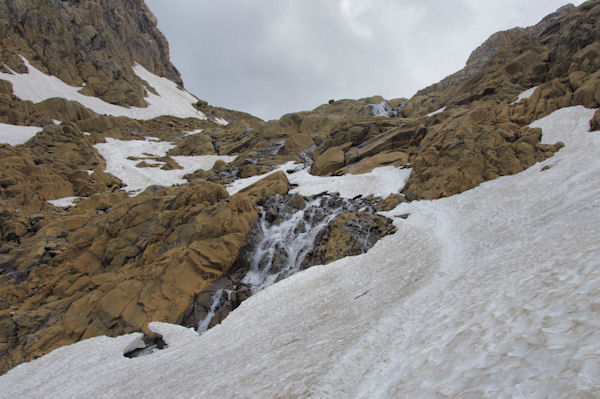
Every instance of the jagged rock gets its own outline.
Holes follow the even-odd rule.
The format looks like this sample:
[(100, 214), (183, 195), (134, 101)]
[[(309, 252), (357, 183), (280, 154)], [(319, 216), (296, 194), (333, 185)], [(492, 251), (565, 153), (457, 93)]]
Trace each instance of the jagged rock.
[(359, 213), (344, 212), (338, 216), (316, 237), (315, 242), (319, 244), (312, 253), (310, 259), (311, 263), (321, 263), (325, 264), (346, 256), (357, 255), (365, 252), (369, 249), (380, 239), (384, 236), (396, 232), (390, 219), (375, 214), (358, 212)]
[[(3, 39), (3, 61), (19, 74), (25, 71), (20, 59), (15, 55), (22, 54), (38, 68), (55, 76), (69, 84), (79, 86), (86, 82), (83, 93), (100, 97), (109, 102), (122, 105), (145, 106), (145, 92), (143, 82), (132, 73), (131, 66), (135, 61), (157, 75), (165, 76), (182, 86), (180, 74), (169, 61), (169, 50), (166, 40), (156, 27), (156, 19), (143, 2), (126, 2), (122, 0), (62, 2), (13, 1), (0, 3), (0, 35)], [(133, 25), (128, 21), (137, 21)]]
[[(222, 185), (204, 183), (168, 188), (152, 193), (147, 191), (133, 198), (127, 198), (120, 194), (103, 194), (85, 200), (80, 208), (73, 208), (69, 217), (51, 220), (23, 243), (24, 252), (12, 252), (16, 258), (12, 261), (13, 279), (0, 279), (0, 297), (9, 298), (0, 305), (0, 311), (18, 306), (20, 310), (9, 318), (11, 342), (1, 358), (3, 370), (23, 360), (38, 356), (56, 347), (98, 334), (114, 335), (145, 328), (150, 320), (180, 322), (194, 297), (211, 281), (223, 275), (233, 265), (258, 214), (250, 199), (245, 193), (229, 198)], [(21, 283), (14, 280), (19, 272), (28, 278)], [(35, 287), (36, 295), (27, 294), (26, 286)]]

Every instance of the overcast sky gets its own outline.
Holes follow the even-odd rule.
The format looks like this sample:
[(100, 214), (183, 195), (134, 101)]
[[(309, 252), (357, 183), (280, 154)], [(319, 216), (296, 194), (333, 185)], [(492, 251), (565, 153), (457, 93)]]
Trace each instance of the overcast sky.
[[(171, 60), (180, 71), (187, 89), (210, 104), (248, 112), (266, 120), (278, 118), (285, 113), (311, 109), (331, 99), (367, 97), (378, 94), (387, 98), (410, 97), (418, 90), (438, 81), (463, 67), (470, 53), (494, 32), (518, 26), (530, 26), (569, 1), (563, 0), (145, 0), (158, 19), (158, 26), (170, 42)], [(572, 2), (580, 5), (583, 0)]]

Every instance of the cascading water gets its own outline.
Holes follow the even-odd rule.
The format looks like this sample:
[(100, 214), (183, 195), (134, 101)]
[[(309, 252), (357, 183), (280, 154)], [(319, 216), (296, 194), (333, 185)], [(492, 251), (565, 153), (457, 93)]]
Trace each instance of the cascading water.
[(296, 209), (290, 201), (301, 197), (274, 196), (261, 210), (261, 217), (259, 222), (260, 240), (251, 256), (250, 267), (242, 282), (250, 285), (253, 294), (295, 273), (303, 268), (306, 255), (313, 249), (317, 235), (325, 228), (341, 213), (353, 208), (351, 201), (331, 195), (323, 195), (310, 200), (302, 209)]
[[(363, 253), (370, 249), (378, 239), (394, 231), (390, 220), (375, 214), (374, 205), (378, 202), (361, 198), (349, 199), (342, 198), (337, 194), (321, 194), (310, 197), (296, 195), (275, 195), (268, 199), (260, 208), (260, 217), (244, 248), (240, 260), (240, 265), (233, 274), (215, 281), (198, 298), (189, 317), (184, 321), (185, 325), (195, 326), (200, 334), (221, 321), (246, 298), (299, 271), (314, 265), (325, 263), (343, 256)], [(328, 259), (327, 251), (332, 234), (340, 235), (340, 228), (347, 237), (343, 249), (334, 244), (339, 256)]]

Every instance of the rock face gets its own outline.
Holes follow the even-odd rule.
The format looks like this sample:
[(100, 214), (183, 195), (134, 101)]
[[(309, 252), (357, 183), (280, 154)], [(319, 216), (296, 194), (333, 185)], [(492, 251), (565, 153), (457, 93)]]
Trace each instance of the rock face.
[(144, 106), (144, 85), (132, 72), (130, 67), (136, 62), (155, 74), (169, 78), (179, 85), (183, 84), (179, 73), (170, 62), (168, 43), (156, 26), (156, 19), (143, 2), (135, 0), (123, 0), (59, 1), (55, 0), (25, 1), (9, 0), (0, 3), (0, 44), (2, 48), (0, 64), (5, 64), (13, 70), (23, 72), (24, 66), (17, 55), (22, 55), (31, 60), (35, 67), (59, 78), (69, 84), (79, 86), (87, 84), (82, 93), (99, 97), (108, 102), (121, 105)]
[(217, 280), (196, 296), (183, 321), (184, 325), (197, 328), (200, 333), (219, 323), (245, 299), (270, 285), (299, 271), (315, 265), (329, 263), (343, 257), (365, 253), (381, 238), (396, 231), (390, 219), (374, 213), (375, 207), (380, 201), (358, 198), (351, 200), (327, 194), (310, 197), (280, 195), (265, 197), (260, 212), (260, 218), (242, 249), (238, 262), (226, 276)]
[[(409, 98), (386, 100), (378, 96), (354, 100), (333, 100), (310, 111), (292, 113), (269, 123), (240, 112), (222, 109), (198, 100), (196, 107), (209, 117), (205, 120), (165, 116), (145, 121), (99, 115), (78, 103), (55, 97), (37, 104), (14, 97), (11, 83), (0, 80), (0, 123), (41, 127), (42, 132), (22, 146), (0, 146), (0, 372), (66, 344), (97, 335), (112, 335), (145, 330), (152, 319), (206, 328), (216, 324), (260, 286), (277, 281), (293, 271), (363, 252), (393, 229), (392, 223), (374, 211), (390, 210), (402, 201), (450, 196), (500, 176), (517, 173), (559, 150), (563, 144), (540, 145), (541, 131), (527, 125), (559, 108), (578, 104), (597, 109), (600, 105), (600, 0), (590, 0), (576, 8), (567, 5), (534, 26), (497, 33), (472, 53), (464, 69)], [(21, 54), (42, 70), (72, 84), (87, 83), (84, 92), (121, 105), (144, 105), (144, 85), (130, 70), (134, 62), (181, 85), (180, 77), (168, 58), (168, 47), (145, 3), (132, 0), (89, 1), (9, 0), (0, 3), (0, 70), (22, 71)], [(178, 168), (175, 155), (237, 155), (233, 162), (218, 161), (210, 170), (198, 170), (185, 176), (189, 184), (172, 187), (152, 186), (134, 198), (125, 194), (118, 179), (104, 172), (106, 164), (93, 145), (111, 138), (134, 140), (150, 136), (169, 141), (175, 146), (163, 160), (168, 168)], [(308, 197), (288, 194), (289, 183), (284, 172), (271, 174), (231, 197), (223, 186), (236, 179), (264, 174), (287, 161), (302, 163), (318, 176), (364, 173), (382, 165), (413, 169), (404, 191), (385, 198), (357, 198), (350, 205), (335, 195)], [(46, 201), (71, 196), (82, 197), (75, 207), (59, 208)], [(284, 229), (293, 237), (284, 242), (266, 240)], [(516, 101), (519, 93), (536, 86), (530, 97)], [(152, 166), (146, 157), (137, 157), (138, 167)], [(598, 111), (590, 123), (591, 130), (598, 130)]]

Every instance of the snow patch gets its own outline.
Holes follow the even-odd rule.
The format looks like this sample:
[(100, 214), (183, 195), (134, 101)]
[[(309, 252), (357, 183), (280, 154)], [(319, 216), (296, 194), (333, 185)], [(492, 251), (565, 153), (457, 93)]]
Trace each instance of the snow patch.
[(194, 108), (193, 104), (197, 102), (196, 98), (185, 90), (179, 89), (175, 83), (165, 78), (157, 76), (146, 70), (143, 66), (136, 64), (133, 68), (134, 73), (155, 89), (158, 95), (148, 92), (145, 99), (148, 104), (147, 108), (131, 107), (122, 107), (108, 103), (98, 98), (78, 93), (83, 88), (71, 86), (53, 76), (47, 75), (30, 64), (28, 60), (20, 56), (28, 69), (28, 73), (20, 74), (13, 71), (6, 73), (0, 72), (0, 78), (12, 82), (14, 95), (23, 100), (29, 100), (36, 103), (55, 97), (61, 97), (72, 101), (76, 101), (98, 113), (115, 116), (124, 116), (136, 119), (146, 120), (155, 118), (162, 115), (169, 115), (182, 118), (192, 117), (202, 119), (207, 119), (203, 113)]
[(20, 145), (25, 143), (43, 130), (43, 128), (34, 126), (22, 126), (0, 123), (0, 144), (8, 144), (12, 146)]
[(190, 131), (185, 133), (184, 136), (184, 137), (187, 136), (201, 133), (205, 130), (203, 129), (198, 129), (196, 130)]
[[(125, 141), (106, 137), (106, 143), (99, 143), (94, 145), (106, 162), (106, 173), (109, 173), (122, 180), (128, 192), (133, 193), (139, 193), (151, 185), (168, 186), (188, 183), (182, 176), (200, 169), (209, 170), (218, 159), (229, 163), (237, 157), (233, 156), (203, 155), (199, 156), (175, 156), (171, 157), (184, 169), (163, 170), (158, 167), (135, 167), (139, 162), (144, 161), (150, 165), (161, 165), (165, 163), (155, 159), (166, 156), (167, 152), (176, 146), (172, 143), (159, 140), (155, 138), (146, 138), (146, 140), (131, 140)], [(128, 157), (141, 158), (137, 160), (128, 159)]]
[(424, 116), (430, 117), (443, 112), (445, 111), (447, 107), (443, 107), (439, 109), (430, 113), (429, 113)]
[(215, 123), (225, 126), (226, 126), (230, 123), (226, 120), (221, 118), (216, 118), (214, 119)]
[(539, 86), (536, 86), (526, 90), (520, 94), (519, 95), (517, 99), (511, 103), (511, 105), (515, 104), (521, 101), (521, 100), (530, 98), (538, 87)]
[(311, 175), (308, 168), (303, 169), (303, 165), (289, 161), (269, 173), (237, 180), (226, 187), (231, 196), (238, 192), (271, 174), (280, 171), (285, 173), (290, 183), (299, 185), (290, 192), (294, 193), (309, 196), (325, 192), (333, 193), (338, 192), (342, 198), (351, 198), (361, 195), (365, 196), (374, 195), (384, 198), (393, 193), (399, 193), (410, 176), (412, 169), (401, 169), (390, 166), (377, 168), (368, 173), (355, 175), (349, 174), (341, 176), (330, 176), (324, 177)]
[(76, 206), (76, 202), (75, 201), (82, 197), (76, 196), (71, 196), (69, 197), (64, 197), (59, 199), (51, 200), (47, 200), (47, 202), (56, 207), (69, 207)]

